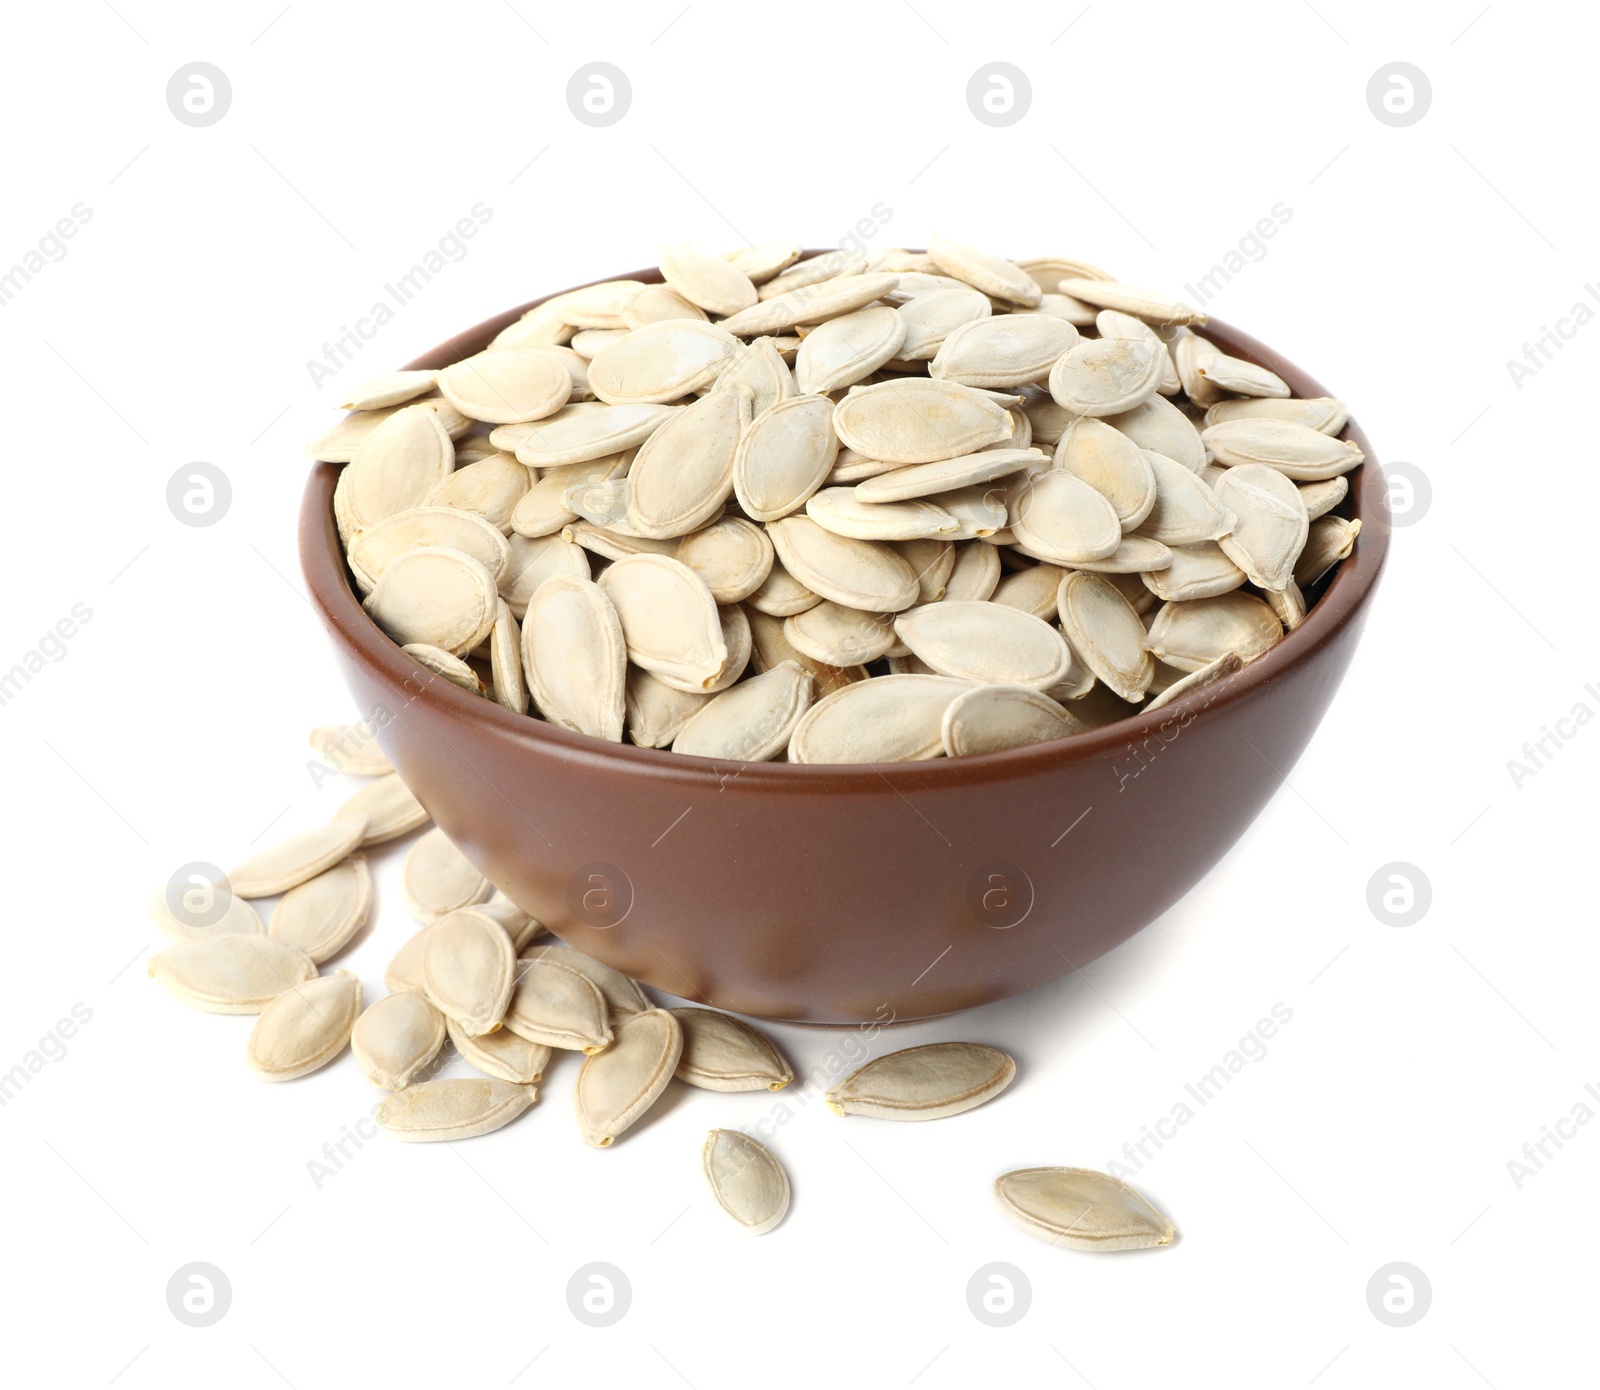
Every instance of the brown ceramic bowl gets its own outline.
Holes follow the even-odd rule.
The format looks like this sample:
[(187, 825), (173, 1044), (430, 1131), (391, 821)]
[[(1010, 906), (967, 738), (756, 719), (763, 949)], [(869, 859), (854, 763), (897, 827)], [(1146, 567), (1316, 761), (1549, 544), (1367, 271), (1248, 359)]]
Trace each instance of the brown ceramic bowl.
[[(772, 1019), (839, 1025), (940, 1016), (1050, 982), (1118, 945), (1177, 901), (1221, 858), (1276, 791), (1316, 730), (1353, 655), (1386, 554), (1389, 530), (1379, 468), (1366, 439), (1353, 424), (1345, 433), (1368, 454), (1340, 511), (1366, 522), (1354, 554), (1337, 568), (1300, 628), (1241, 672), (1155, 712), (1052, 743), (978, 756), (910, 764), (831, 766), (717, 762), (580, 736), (466, 693), (420, 668), (365, 616), (342, 558), (331, 507), (339, 465), (317, 463), (305, 492), (299, 532), (303, 569), (349, 686), (385, 751), (440, 827), (485, 874), (568, 943), (665, 992)], [(1214, 321), (1205, 332), (1228, 351), (1273, 369), (1302, 397), (1328, 394), (1315, 380), (1248, 336)], [(509, 310), (416, 359), (411, 368), (440, 367), (479, 350), (533, 304)], [(629, 276), (660, 281), (653, 268)]]

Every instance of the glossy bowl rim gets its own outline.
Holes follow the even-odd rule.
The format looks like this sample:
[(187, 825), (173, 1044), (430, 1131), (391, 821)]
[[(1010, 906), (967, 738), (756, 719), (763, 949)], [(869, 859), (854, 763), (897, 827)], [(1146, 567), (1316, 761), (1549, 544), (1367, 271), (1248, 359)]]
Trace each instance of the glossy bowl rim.
[[(1142, 742), (1162, 726), (1199, 711), (1242, 700), (1299, 665), (1359, 615), (1370, 599), (1387, 559), (1389, 532), (1380, 488), (1381, 466), (1354, 418), (1340, 435), (1360, 447), (1366, 457), (1340, 508), (1364, 523), (1354, 552), (1341, 563), (1299, 627), (1242, 669), (1143, 716), (1135, 715), (1065, 738), (989, 753), (892, 763), (800, 764), (710, 759), (604, 740), (563, 729), (529, 714), (516, 714), (492, 700), (468, 692), (431, 673), (419, 687), (420, 667), (368, 617), (349, 575), (335, 525), (331, 498), (342, 464), (315, 461), (304, 492), (299, 525), (300, 559), (312, 601), (329, 629), (354, 656), (386, 682), (406, 687), (410, 699), (427, 701), (443, 713), (537, 752), (577, 764), (595, 764), (697, 787), (728, 787), (730, 766), (738, 768), (737, 781), (749, 788), (868, 791), (914, 776), (918, 789), (933, 789), (1032, 776)], [(1330, 394), (1317, 380), (1251, 336), (1213, 317), (1203, 331), (1230, 352), (1277, 372), (1301, 398)], [(406, 364), (406, 370), (441, 367), (481, 349), (495, 334), (565, 288), (507, 310), (458, 334)], [(591, 281), (571, 289), (622, 279), (661, 283), (659, 268), (651, 267)], [(827, 252), (807, 249), (803, 259)]]

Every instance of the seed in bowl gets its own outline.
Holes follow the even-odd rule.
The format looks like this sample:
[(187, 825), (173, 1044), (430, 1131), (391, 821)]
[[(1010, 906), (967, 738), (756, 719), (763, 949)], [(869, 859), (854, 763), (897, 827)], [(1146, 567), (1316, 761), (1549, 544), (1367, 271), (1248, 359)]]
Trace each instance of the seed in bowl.
[(1328, 575), (1356, 546), (1361, 522), (1338, 514), (1363, 451), (1342, 437), (1350, 409), (1335, 398), (1296, 399), (1281, 376), (1210, 341), (1203, 312), (1071, 258), (1012, 260), (935, 235), (927, 252), (800, 257), (791, 242), (721, 253), (676, 242), (660, 252), (661, 283), (613, 280), (545, 300), (478, 352), (439, 370), (390, 372), (346, 394), (357, 410), (310, 448), (345, 467), (333, 499), (341, 541), (369, 616), (432, 676), (582, 735), (721, 760), (835, 763), (967, 756), (1069, 737), (1180, 699), (1264, 654), (1304, 621)]

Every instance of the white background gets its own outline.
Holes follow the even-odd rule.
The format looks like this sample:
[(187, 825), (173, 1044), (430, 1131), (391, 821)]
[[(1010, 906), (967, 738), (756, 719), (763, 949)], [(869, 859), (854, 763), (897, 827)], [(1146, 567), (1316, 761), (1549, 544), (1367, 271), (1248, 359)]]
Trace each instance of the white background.
[[(1517, 788), (1506, 762), (1579, 703), (1600, 711), (1592, 579), (1594, 326), (1518, 387), (1506, 365), (1597, 280), (1591, 164), (1596, 21), (1578, 5), (1301, 3), (981, 5), (940, 0), (758, 4), (168, 4), (75, 0), (8, 10), (1, 269), (82, 201), (93, 218), (1, 311), (7, 455), (1, 670), (21, 661), (77, 602), (94, 616), (0, 712), (8, 791), (6, 964), (0, 971), (0, 1071), (20, 1063), (77, 1003), (93, 1018), (2, 1107), (8, 1381), (73, 1386), (588, 1383), (974, 1385), (1497, 1386), (1569, 1383), (1590, 1365), (1598, 1124), (1582, 1125), (1519, 1187), (1506, 1166), (1596, 1087), (1593, 723)], [(351, 1059), (279, 1088), (252, 1080), (240, 1056), (252, 1020), (188, 1012), (145, 976), (144, 893), (186, 860), (236, 861), (253, 841), (322, 821), (355, 784), (313, 785), (305, 731), (354, 714), (301, 588), (293, 537), (308, 438), (326, 426), (336, 391), (532, 295), (650, 263), (659, 241), (831, 243), (880, 201), (893, 212), (877, 243), (921, 246), (932, 229), (1014, 255), (1072, 254), (1173, 291), (1203, 274), (1280, 201), (1293, 218), (1208, 307), (1279, 348), (1353, 403), (1380, 456), (1424, 471), (1433, 505), (1397, 537), (1364, 646), (1313, 746), (1237, 849), (1179, 906), (1114, 954), (1029, 996), (875, 1041), (875, 1049), (964, 1036), (1011, 1049), (1020, 1078), (1001, 1102), (933, 1126), (837, 1119), (814, 1098), (772, 1140), (796, 1186), (786, 1224), (752, 1242), (713, 1208), (697, 1170), (705, 1130), (758, 1124), (774, 1098), (679, 1092), (610, 1152), (578, 1143), (561, 1059), (533, 1111), (501, 1133), (449, 1148), (369, 1142), (318, 1188), (307, 1170), (377, 1099)], [(1103, 1258), (1051, 1248), (1004, 1223), (988, 1185), (1018, 1165), (1106, 1166), (1281, 1001), (1293, 1021), (1134, 1178), (1180, 1229), (1170, 1249)], [(317, 390), (305, 365), (480, 200), (493, 219), (334, 383)], [(978, 123), (963, 95), (976, 66), (999, 58), (1031, 76), (1032, 110), (1006, 130)], [(630, 75), (633, 107), (606, 130), (578, 124), (563, 97), (571, 73), (598, 58)], [(413, 928), (397, 899), (394, 852), (381, 856), (377, 924), (344, 961), (377, 996), (386, 959)], [(232, 509), (211, 528), (179, 526), (164, 503), (168, 477), (198, 459), (228, 474)], [(197, 58), (229, 75), (232, 108), (208, 129), (181, 125), (164, 103), (169, 76)], [(633, 1306), (611, 1329), (585, 1327), (567, 1311), (567, 1279), (592, 1260), (625, 1270)], [(1420, 66), (1433, 85), (1426, 118), (1394, 129), (1368, 111), (1368, 78), (1393, 59)], [(166, 1282), (191, 1260), (225, 1271), (233, 1303), (216, 1326), (193, 1329), (168, 1312)], [(1420, 867), (1434, 895), (1420, 923), (1394, 929), (1368, 911), (1367, 881), (1391, 860)], [(1426, 1317), (1393, 1329), (1368, 1310), (1368, 1279), (1393, 1260), (1420, 1267), (1433, 1289)], [(967, 1280), (993, 1260), (1025, 1273), (1032, 1309), (1003, 1329), (968, 1312)], [(829, 1033), (777, 1029), (801, 1074), (823, 1062)]]

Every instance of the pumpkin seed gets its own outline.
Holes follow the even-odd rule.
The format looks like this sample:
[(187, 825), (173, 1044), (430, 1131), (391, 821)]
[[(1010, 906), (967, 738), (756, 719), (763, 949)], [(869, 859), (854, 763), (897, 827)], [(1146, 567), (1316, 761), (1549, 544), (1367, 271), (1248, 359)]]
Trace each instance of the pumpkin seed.
[(776, 242), (725, 252), (723, 257), (756, 285), (764, 284), (799, 259), (803, 249), (796, 243)]
[(497, 424), (525, 423), (551, 415), (567, 402), (572, 390), (572, 376), (560, 362), (537, 347), (503, 347), (464, 358), (439, 372), (438, 388), (451, 405), (469, 418)]
[(932, 759), (943, 754), (941, 724), (947, 704), (970, 683), (940, 675), (898, 674), (859, 681), (838, 688), (813, 704), (797, 725), (789, 743), (788, 760), (794, 763), (877, 763)]
[(729, 1014), (701, 1008), (681, 1007), (670, 1010), (682, 1030), (682, 1048), (676, 1074), (678, 1079), (698, 1088), (723, 1092), (780, 1090), (793, 1080), (793, 1069), (770, 1040), (751, 1025)]
[(627, 674), (625, 693), (625, 723), (629, 738), (638, 746), (660, 748), (669, 746), (696, 712), (713, 697), (703, 692), (690, 692), (668, 685), (650, 672), (638, 667), (630, 667)]
[(1006, 407), (975, 389), (953, 382), (914, 377), (853, 388), (833, 409), (833, 429), (843, 443), (871, 458), (907, 464), (924, 463), (961, 456), (1012, 439), (1017, 423)]
[[(900, 305), (895, 311), (901, 320), (904, 332), (898, 351), (899, 359), (908, 362), (925, 361), (933, 358), (947, 337), (963, 325), (989, 318), (993, 310), (987, 296), (963, 284), (920, 294)], [(908, 277), (902, 276), (902, 288)]]
[(1287, 631), (1294, 631), (1306, 617), (1307, 607), (1303, 593), (1291, 578), (1287, 585), (1281, 590), (1265, 590), (1265, 598)]
[(1309, 524), (1307, 510), (1296, 485), (1275, 469), (1259, 465), (1242, 465), (1228, 470), (1214, 490), (1219, 502), (1236, 516), (1234, 527), (1217, 544), (1257, 587), (1270, 591), (1284, 591), (1292, 582), (1293, 568), (1307, 540)]
[(1248, 418), (1288, 420), (1330, 436), (1339, 436), (1349, 421), (1351, 410), (1346, 403), (1335, 398), (1284, 399), (1267, 397), (1256, 399), (1239, 399), (1220, 401), (1206, 411), (1205, 422), (1207, 426)]
[(1080, 260), (1055, 257), (1043, 258), (1034, 258), (1017, 262), (1020, 268), (1028, 272), (1044, 292), (1054, 292), (1063, 278), (1078, 277), (1112, 281), (1115, 277), (1091, 264)]
[(558, 726), (615, 742), (621, 740), (624, 714), (624, 685), (628, 654), (619, 617), (606, 592), (597, 583), (566, 574), (549, 577), (530, 598), (522, 628), (522, 657), (532, 702), (545, 719)]
[(1230, 651), (1167, 686), (1163, 691), (1144, 706), (1145, 712), (1153, 712), (1196, 690), (1201, 689), (1241, 669), (1243, 662), (1235, 652)]
[(149, 960), (148, 973), (188, 1006), (207, 1012), (223, 1014), (257, 1014), (283, 992), (317, 977), (317, 967), (303, 951), (264, 935), (230, 934), (189, 940), (160, 951)]
[(472, 428), (473, 422), (458, 412), (441, 397), (433, 396), (414, 400), (407, 405), (357, 412), (347, 416), (317, 439), (306, 446), (305, 452), (311, 458), (342, 463), (351, 461), (357, 448), (379, 425), (404, 409), (414, 406), (429, 410), (437, 415), (449, 438), (453, 440), (464, 435)]
[(1256, 364), (1220, 352), (1207, 357), (1198, 369), (1205, 378), (1219, 388), (1242, 396), (1262, 398), (1287, 398), (1292, 394), (1289, 386), (1275, 373)]
[(1127, 413), (1153, 396), (1163, 381), (1167, 353), (1149, 341), (1118, 338), (1099, 338), (1079, 341), (1056, 360), (1049, 373), (1049, 389), (1057, 404), (1077, 414), (1100, 417)]
[(361, 1010), (361, 987), (359, 979), (349, 971), (339, 970), (331, 975), (313, 979), (284, 991), (263, 1008), (245, 1046), (247, 1064), (265, 1081), (284, 1081), (298, 1078), (327, 1064), (345, 1048)]
[(1156, 479), (1142, 449), (1126, 434), (1103, 420), (1079, 416), (1062, 434), (1055, 449), (1054, 466), (1071, 474), (1095, 489), (1111, 503), (1122, 531), (1131, 531), (1145, 521), (1157, 503)]
[(993, 545), (955, 544), (955, 562), (944, 587), (944, 598), (990, 598), (1000, 580), (1000, 553)]
[(361, 588), (368, 594), (394, 559), (407, 551), (439, 545), (473, 557), (500, 582), (509, 568), (511, 549), (506, 537), (482, 516), (452, 507), (433, 505), (392, 514), (360, 534), (350, 545), (348, 560)]
[(786, 1172), (765, 1146), (739, 1131), (716, 1129), (711, 1131), (702, 1150), (702, 1169), (717, 1203), (749, 1234), (761, 1235), (775, 1228), (785, 1216), (790, 1201), (790, 1187)]
[(1065, 641), (1051, 625), (1020, 609), (992, 603), (947, 601), (911, 609), (894, 620), (894, 631), (913, 653), (937, 673), (969, 681), (1025, 685), (1040, 690), (1052, 687), (1066, 676), (1072, 661)]
[(669, 286), (687, 301), (710, 313), (720, 316), (731, 315), (758, 302), (756, 288), (749, 278), (738, 268), (723, 258), (685, 243), (675, 243), (662, 248), (659, 265), (663, 278)]
[(1073, 1249), (1101, 1252), (1169, 1245), (1175, 1233), (1171, 1223), (1138, 1192), (1121, 1180), (1096, 1171), (1073, 1168), (1037, 1168), (1012, 1171), (995, 1180), (995, 1192), (1006, 1213), (1031, 1233)]
[(1069, 471), (1054, 469), (1032, 476), (1017, 495), (1009, 516), (1018, 541), (1028, 546), (1035, 555), (1056, 564), (1071, 565), (1112, 555), (1121, 541), (1121, 529), (1114, 506), (1105, 496)]
[(777, 279), (764, 286), (760, 302), (722, 321), (720, 327), (728, 333), (747, 337), (774, 333), (780, 329), (819, 322), (852, 312), (874, 302), (896, 285), (899, 276), (892, 274), (856, 274), (843, 276), (768, 296), (764, 292), (778, 284)]
[(1198, 475), (1160, 454), (1145, 449), (1143, 454), (1152, 471), (1156, 486), (1156, 503), (1138, 529), (1139, 534), (1167, 545), (1192, 544), (1225, 536), (1233, 527), (1237, 519), (1220, 501), (1215, 493)]
[(488, 635), (496, 614), (498, 598), (495, 578), (483, 565), (469, 555), (441, 546), (429, 546), (401, 553), (386, 568), (362, 606), (384, 631), (399, 644), (424, 643), (459, 656), (473, 649)]
[(741, 517), (726, 517), (701, 528), (678, 542), (674, 557), (703, 579), (718, 605), (737, 603), (755, 593), (769, 577), (775, 557), (772, 545), (761, 527)]
[(758, 298), (763, 301), (794, 290), (823, 283), (830, 280), (864, 273), (868, 261), (864, 253), (840, 248), (796, 262), (759, 287)]
[(425, 506), (448, 508), (479, 516), (501, 533), (509, 532), (511, 519), (515, 509), (534, 481), (529, 469), (509, 453), (495, 452), (459, 467), (431, 491), (425, 500)]
[(529, 537), (513, 534), (509, 539), (509, 561), (499, 583), (499, 594), (515, 618), (520, 622), (533, 593), (545, 579), (555, 574), (565, 574), (580, 579), (588, 579), (590, 574), (589, 561), (583, 548), (560, 535)]
[(930, 363), (929, 376), (976, 387), (1003, 388), (1039, 382), (1048, 377), (1055, 362), (1079, 341), (1078, 330), (1063, 319), (1043, 314), (1027, 315), (1006, 314), (980, 318), (950, 330)]
[(598, 587), (615, 608), (630, 661), (661, 676), (689, 683), (693, 688), (706, 689), (716, 682), (729, 653), (722, 637), (716, 602), (703, 580), (684, 564), (664, 556), (643, 553), (616, 561), (600, 576)]
[(585, 1057), (574, 1090), (574, 1100), (581, 1138), (592, 1147), (607, 1147), (645, 1112), (671, 1080), (682, 1050), (682, 1030), (671, 1012), (654, 1008), (627, 1016), (618, 1023), (611, 1046)]
[(451, 683), (473, 694), (482, 695), (485, 689), (477, 674), (464, 660), (441, 649), (425, 643), (413, 643), (402, 646), (401, 650), (430, 671)]
[(796, 511), (820, 487), (832, 468), (839, 448), (833, 422), (834, 406), (824, 395), (798, 395), (778, 402), (750, 423), (740, 440), (734, 462), (733, 486), (741, 508), (755, 521), (770, 522)]
[(1080, 276), (1070, 276), (1062, 279), (1057, 286), (1058, 291), (1103, 309), (1117, 310), (1158, 326), (1205, 324), (1208, 316), (1181, 301), (1153, 290), (1137, 288), (1116, 281)]
[(497, 921), (470, 908), (459, 908), (440, 917), (432, 926), (424, 953), (422, 971), (425, 994), (431, 1003), (472, 1037), (489, 1032), (500, 1026), (511, 997), (518, 962), (508, 935)]
[(233, 893), (244, 898), (264, 897), (281, 893), (314, 877), (343, 859), (362, 843), (368, 827), (365, 815), (356, 814), (332, 821), (327, 825), (299, 833), (260, 852), (228, 874), (227, 881)]
[(357, 853), (286, 892), (271, 914), (267, 933), (274, 939), (304, 951), (318, 966), (341, 952), (367, 922), (372, 904), (372, 883), (365, 857)]
[(383, 776), (394, 771), (368, 726), (363, 723), (316, 727), (310, 732), (309, 742), (318, 755), (337, 770), (361, 777)]
[(1247, 664), (1276, 644), (1282, 638), (1282, 625), (1273, 610), (1259, 598), (1234, 591), (1209, 598), (1167, 603), (1158, 611), (1147, 635), (1149, 651), (1172, 667), (1185, 672), (1194, 672), (1232, 650)]
[(897, 310), (886, 305), (873, 305), (827, 320), (804, 335), (796, 360), (795, 377), (798, 388), (803, 393), (825, 394), (860, 382), (897, 354), (905, 337), (905, 323)]
[(795, 662), (785, 661), (724, 691), (693, 713), (671, 744), (674, 752), (695, 756), (743, 761), (767, 761), (785, 749), (795, 728), (811, 701), (814, 684), (812, 676)]
[(992, 602), (1019, 609), (1041, 619), (1050, 619), (1056, 617), (1058, 593), (1061, 581), (1069, 571), (1061, 567), (1046, 562), (1006, 575), (998, 581), (992, 595)]
[(1010, 261), (953, 241), (939, 233), (930, 235), (928, 254), (941, 272), (972, 286), (985, 294), (1008, 303), (1027, 307), (1038, 306), (1043, 292), (1027, 271)]
[(1308, 521), (1314, 521), (1326, 514), (1343, 501), (1348, 491), (1348, 481), (1346, 476), (1340, 475), (1325, 481), (1300, 484), (1298, 489), (1307, 511)]
[(407, 991), (392, 993), (374, 1002), (356, 1020), (350, 1041), (353, 1055), (370, 1082), (386, 1090), (397, 1091), (405, 1088), (430, 1065), (443, 1046), (447, 1034), (445, 1017), (419, 992)]
[(980, 1105), (1002, 1092), (1016, 1076), (1014, 1059), (1002, 1051), (982, 1044), (950, 1041), (912, 1047), (870, 1061), (827, 1091), (824, 1098), (831, 1109), (842, 1115), (856, 1114), (891, 1120), (918, 1121), (949, 1117)]
[(1046, 458), (1042, 452), (1029, 448), (995, 447), (955, 458), (908, 466), (870, 478), (856, 485), (854, 495), (861, 503), (880, 504), (922, 498), (1008, 477), (1032, 466), (1045, 464)]
[(768, 535), (785, 570), (810, 591), (844, 606), (869, 612), (897, 612), (915, 604), (919, 585), (910, 564), (884, 543), (844, 537), (822, 527), (809, 517), (790, 516), (768, 524)]
[(955, 534), (959, 528), (954, 518), (940, 506), (922, 499), (900, 502), (870, 503), (860, 498), (855, 487), (824, 488), (806, 500), (806, 516), (836, 535), (867, 541), (892, 541)]
[(737, 390), (740, 386), (748, 387), (752, 394), (751, 417), (758, 417), (778, 403), (795, 395), (797, 390), (794, 378), (773, 338), (763, 337), (750, 344), (741, 344), (715, 383), (715, 390)]
[(1336, 564), (1351, 554), (1362, 525), (1360, 520), (1350, 521), (1334, 516), (1322, 516), (1310, 526), (1306, 544), (1294, 568), (1293, 581), (1303, 589), (1316, 582)]
[(607, 1005), (608, 1018), (613, 1021), (654, 1007), (636, 981), (610, 966), (565, 944), (538, 947), (526, 954), (529, 959), (545, 956), (585, 976), (599, 989)]
[(432, 390), (438, 373), (432, 370), (409, 370), (386, 373), (361, 383), (335, 404), (341, 409), (354, 410), (374, 410), (403, 403)]
[(532, 1105), (538, 1096), (535, 1087), (495, 1079), (451, 1078), (408, 1086), (385, 1099), (373, 1112), (377, 1124), (396, 1139), (409, 1142), (453, 1141), (473, 1137), (502, 1128)]
[(1062, 579), (1058, 593), (1058, 609), (1063, 628), (1074, 654), (1103, 683), (1125, 701), (1138, 701), (1143, 697), (1153, 675), (1153, 662), (1145, 646), (1145, 631), (1142, 621), (1119, 591), (1101, 576), (1076, 571)]
[[(224, 879), (222, 883), (210, 886), (209, 890), (200, 892), (194, 901), (197, 909), (192, 917), (188, 914), (189, 894), (184, 894), (185, 912), (175, 913), (168, 899), (170, 888), (166, 886), (152, 890), (147, 901), (148, 915), (167, 937), (178, 942), (231, 934), (265, 934), (266, 926), (248, 901), (232, 892)], [(220, 896), (223, 906), (222, 916), (213, 922), (207, 922)]]
[(1218, 462), (1224, 465), (1263, 464), (1296, 481), (1321, 481), (1349, 471), (1364, 461), (1364, 454), (1356, 445), (1330, 437), (1293, 420), (1248, 418), (1227, 420), (1202, 430), (1202, 437)]
[(402, 873), (403, 894), (413, 919), (431, 925), (454, 910), (486, 901), (494, 888), (439, 828), (434, 828), (420, 837), (407, 854)]
[[(586, 462), (622, 453), (641, 444), (656, 428), (682, 407), (652, 404), (577, 403), (566, 406), (556, 414), (529, 425), (502, 427), (490, 436), (495, 445), (513, 450), (520, 462), (540, 469)], [(682, 324), (656, 325), (639, 331), (645, 333), (668, 327), (681, 328)]]
[(707, 395), (661, 426), (640, 448), (627, 475), (627, 529), (645, 538), (662, 539), (685, 536), (716, 516), (733, 490), (735, 452), (750, 421), (751, 395), (748, 391), (715, 391)]
[(514, 949), (520, 953), (527, 944), (545, 933), (547, 929), (530, 914), (526, 912), (502, 892), (497, 889), (488, 900), (475, 906), (477, 911), (499, 923), (510, 938)]
[(1142, 449), (1162, 454), (1195, 473), (1201, 473), (1208, 460), (1208, 453), (1199, 431), (1188, 416), (1161, 395), (1155, 395), (1129, 411), (1103, 417), (1103, 421), (1129, 437)]
[(446, 1020), (448, 1035), (465, 1062), (487, 1076), (520, 1085), (529, 1085), (540, 1081), (544, 1070), (548, 1065), (552, 1049), (545, 1045), (528, 1041), (505, 1027), (489, 1034), (474, 1036), (468, 1034), (452, 1020)]
[(356, 447), (336, 486), (336, 510), (342, 512), (353, 535), (394, 514), (423, 505), (426, 497), (455, 468), (452, 442), (437, 414), (424, 406), (404, 406), (375, 426)]
[(345, 802), (335, 814), (335, 819), (356, 815), (364, 815), (368, 821), (366, 833), (360, 844), (364, 847), (381, 843), (408, 833), (426, 823), (430, 819), (426, 810), (395, 773), (391, 773), (370, 783)]
[(1053, 740), (1086, 729), (1069, 711), (1034, 687), (1008, 683), (978, 685), (958, 695), (946, 709), (940, 731), (945, 753), (952, 757), (991, 752)]
[(392, 957), (385, 971), (385, 984), (390, 993), (412, 992), (421, 994), (423, 990), (422, 965), (426, 950), (428, 933), (432, 926), (426, 926), (421, 930), (413, 934)]
[(757, 675), (769, 671), (786, 661), (791, 661), (813, 677), (817, 697), (827, 694), (846, 685), (867, 679), (868, 675), (865, 666), (838, 667), (818, 661), (792, 646), (785, 634), (785, 621), (748, 605), (744, 607), (752, 638), (751, 664)]
[(555, 315), (566, 323), (578, 328), (616, 328), (622, 326), (622, 313), (634, 294), (644, 287), (643, 282), (629, 279), (600, 282), (552, 297), (530, 312), (534, 314)]
[(705, 311), (682, 296), (668, 285), (647, 285), (635, 293), (627, 302), (622, 311), (623, 324), (626, 329), (636, 329), (651, 323), (680, 319), (709, 320)]
[(504, 1026), (530, 1042), (558, 1048), (595, 1053), (611, 1045), (613, 1034), (604, 996), (591, 978), (545, 953), (518, 960), (515, 986), (503, 1020)]
[(489, 638), (490, 655), (494, 696), (497, 702), (515, 714), (524, 714), (527, 709), (527, 694), (522, 671), (520, 629), (508, 605), (502, 598), (497, 607), (497, 617)]
[(1207, 541), (1189, 545), (1172, 546), (1166, 567), (1142, 573), (1140, 577), (1151, 593), (1162, 600), (1179, 601), (1211, 597), (1237, 589), (1245, 582), (1246, 576), (1216, 542)]
[[(749, 606), (762, 613), (781, 618), (800, 612), (822, 601), (821, 597), (808, 589), (791, 575), (776, 560), (768, 577), (750, 596)], [(767, 537), (771, 541), (771, 530)]]

